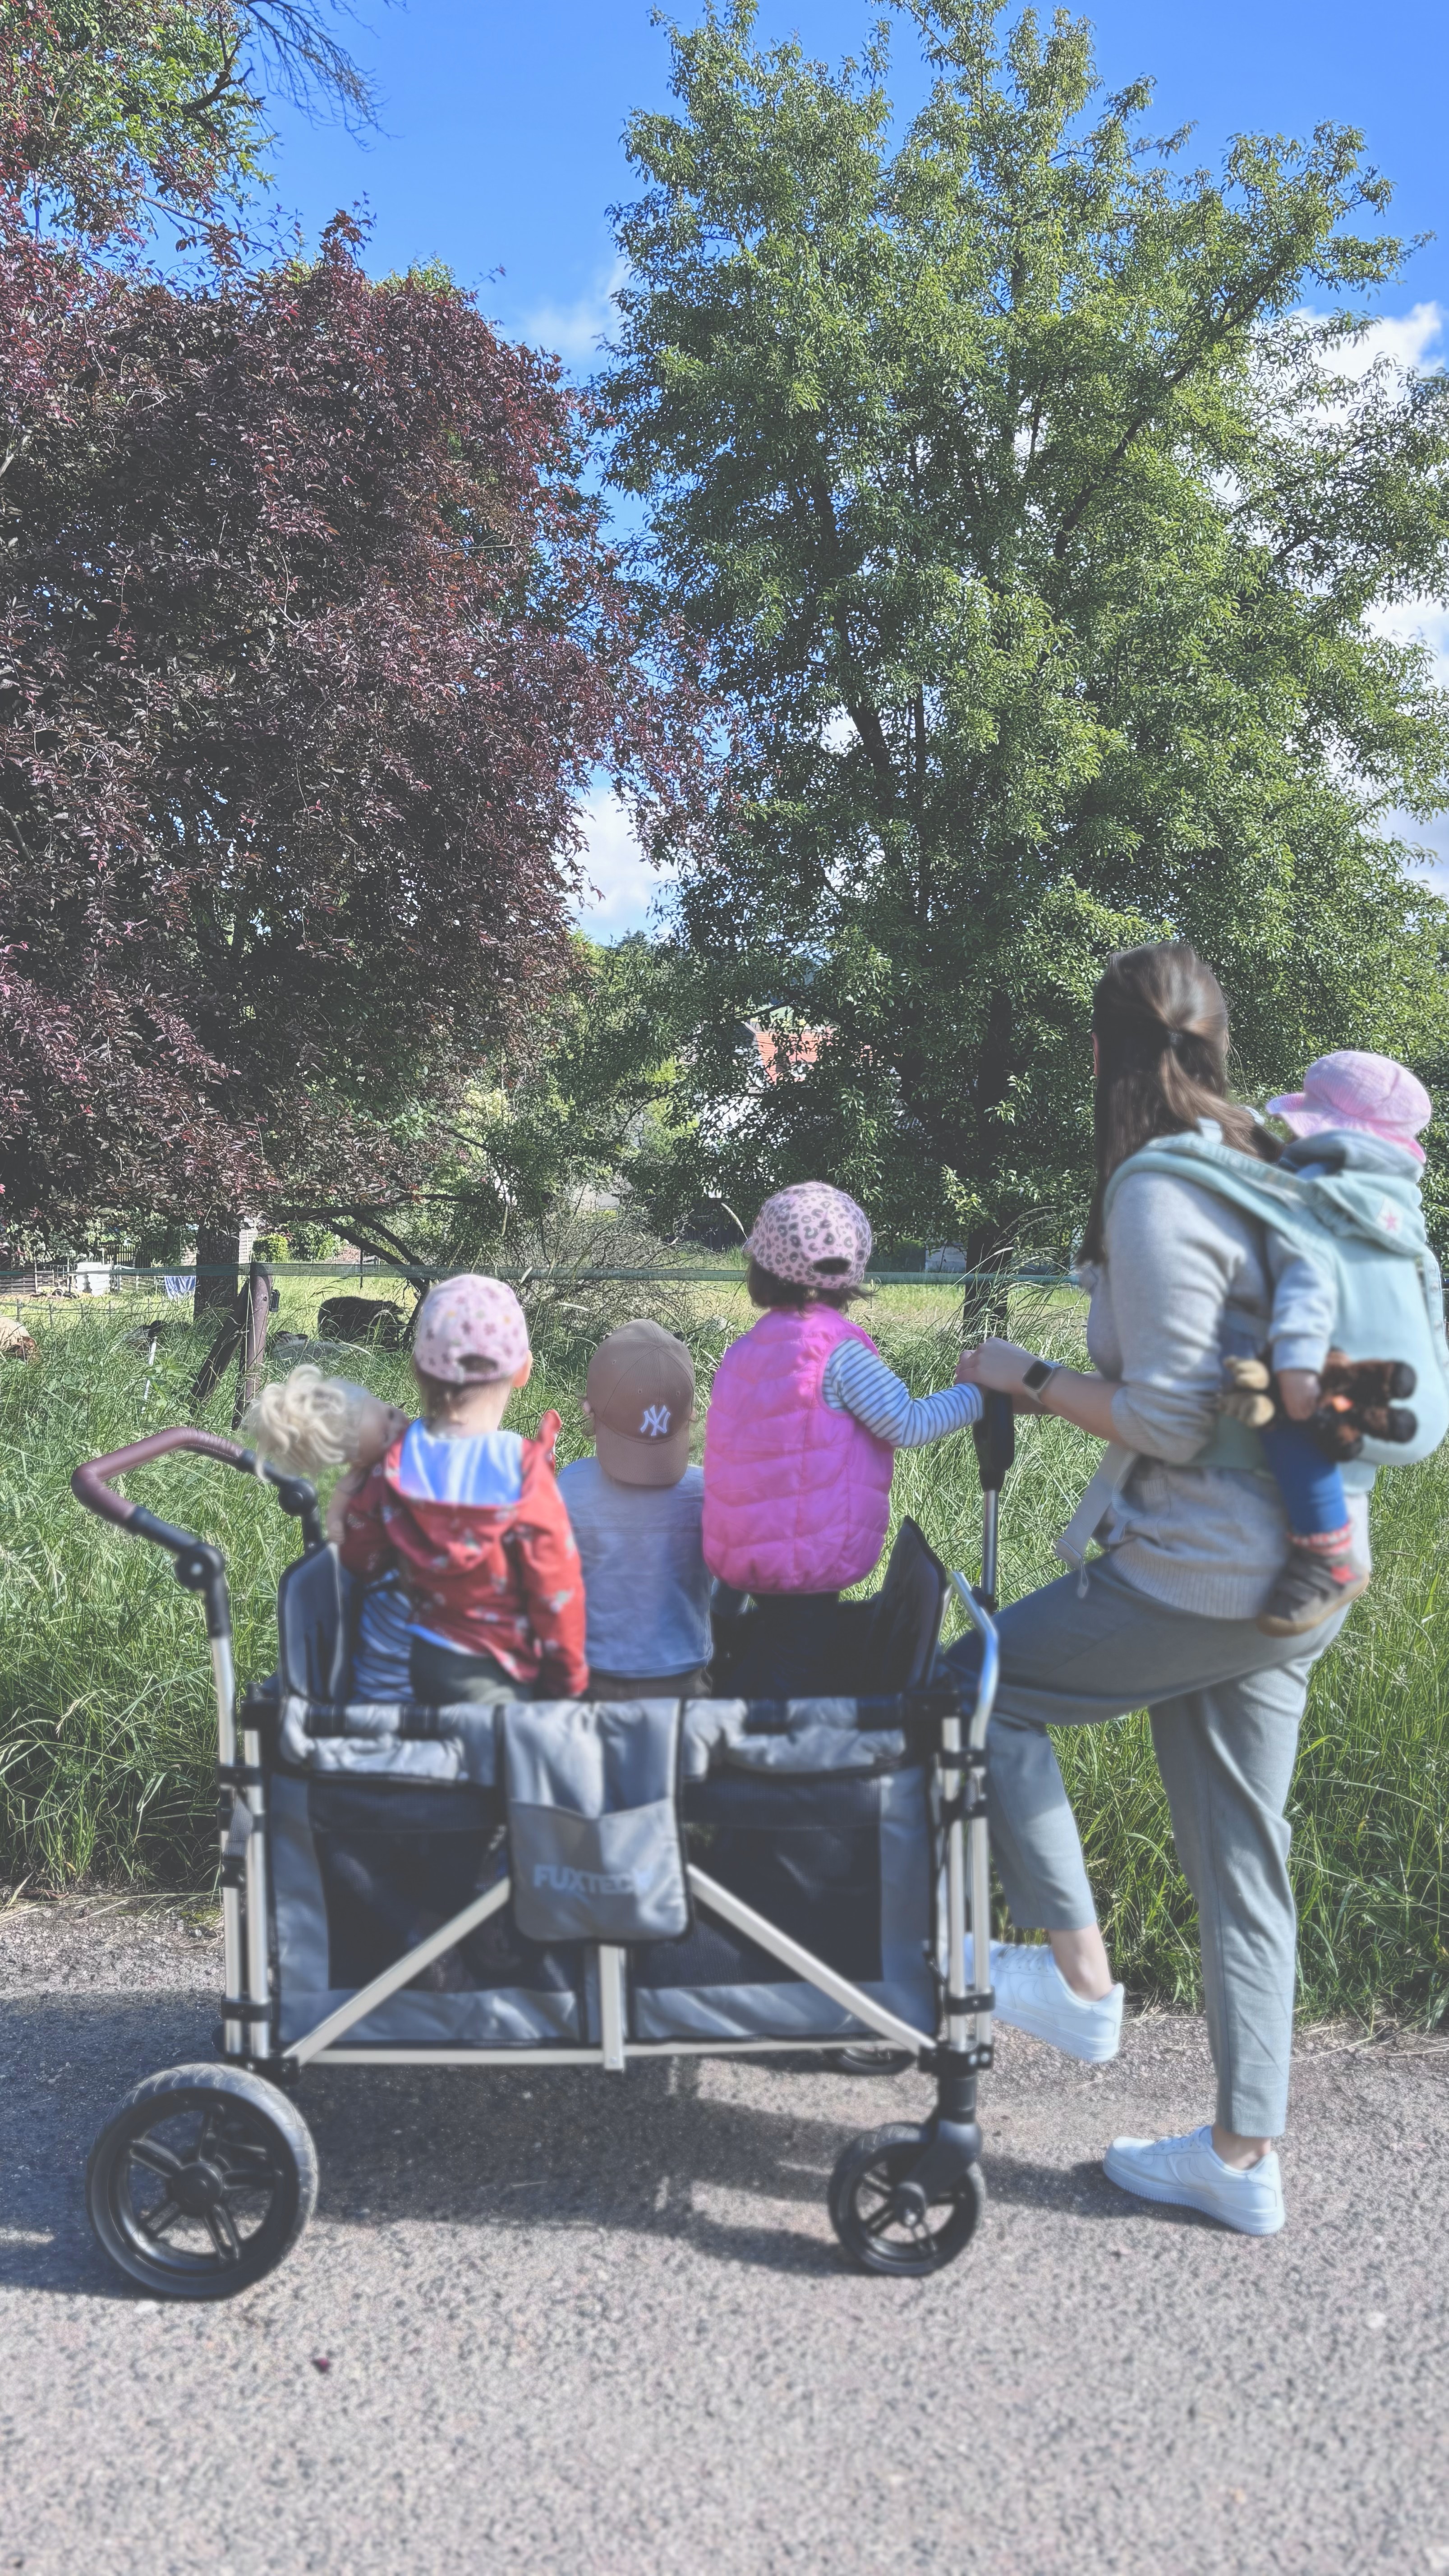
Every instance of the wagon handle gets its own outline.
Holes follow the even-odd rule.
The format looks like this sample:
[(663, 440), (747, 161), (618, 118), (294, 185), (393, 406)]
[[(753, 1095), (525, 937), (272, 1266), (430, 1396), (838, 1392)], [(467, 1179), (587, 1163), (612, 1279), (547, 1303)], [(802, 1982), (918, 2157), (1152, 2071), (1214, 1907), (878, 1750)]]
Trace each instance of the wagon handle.
[(71, 1479), (72, 1491), (83, 1506), (127, 1532), (151, 1540), (178, 1556), (202, 1545), (195, 1536), (164, 1521), (141, 1504), (111, 1489), (114, 1478), (178, 1450), (189, 1450), (261, 1477), (275, 1487), (283, 1512), (302, 1521), (304, 1545), (308, 1552), (323, 1544), (315, 1487), (305, 1479), (290, 1477), (234, 1441), (190, 1427), (180, 1426), (157, 1432), (122, 1449), (78, 1466)]
[(982, 1581), (975, 1598), (989, 1613), (997, 1609), (998, 1532), (1001, 1489), (1015, 1456), (1015, 1416), (1010, 1398), (996, 1391), (984, 1392), (982, 1413), (973, 1430), (983, 1502)]

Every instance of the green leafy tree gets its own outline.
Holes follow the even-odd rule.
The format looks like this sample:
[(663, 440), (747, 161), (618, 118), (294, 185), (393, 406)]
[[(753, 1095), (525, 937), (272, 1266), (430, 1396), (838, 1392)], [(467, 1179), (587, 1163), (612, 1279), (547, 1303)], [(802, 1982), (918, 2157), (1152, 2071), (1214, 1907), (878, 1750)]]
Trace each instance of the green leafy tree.
[[(814, 1168), (848, 1183), (899, 1234), (949, 1227), (976, 1243), (1065, 1230), (1076, 1207), (1088, 1125), (1087, 995), (1110, 948), (1171, 930), (1195, 938), (1228, 985), (1243, 1085), (1280, 1084), (1328, 1045), (1380, 1045), (1432, 1069), (1445, 1048), (1444, 909), (1407, 872), (1384, 818), (1449, 802), (1449, 721), (1424, 653), (1374, 631), (1373, 611), (1445, 586), (1449, 383), (1352, 365), (1356, 307), (1397, 275), (1402, 247), (1378, 228), (1389, 193), (1350, 131), (1323, 125), (1308, 144), (1240, 137), (1215, 178), (1142, 136), (1151, 85), (1098, 96), (1086, 23), (1023, 15), (1007, 33), (993, 0), (935, 0), (910, 8), (935, 73), (925, 106), (894, 143), (884, 32), (839, 72), (754, 38), (751, 0), (672, 33), (676, 111), (634, 117), (627, 146), (646, 189), (617, 219), (629, 275), (602, 396), (613, 417), (612, 481), (648, 506), (642, 564), (661, 607), (697, 637), (734, 747), (710, 835), (681, 842), (679, 909), (697, 1038), (682, 1074), (688, 1148), (732, 1195)], [(740, 1036), (747, 1022), (777, 1033), (774, 1080)]]
[(534, 1015), (524, 1037), (483, 1064), (450, 1129), (451, 1153), (438, 1161), (419, 1200), (414, 1232), (440, 1266), (485, 1260), (513, 1265), (603, 1256), (598, 1216), (618, 1208), (634, 1230), (678, 1223), (678, 1193), (689, 1188), (689, 1163), (668, 1120), (676, 1092), (682, 997), (673, 949), (636, 936), (603, 948), (575, 934), (567, 978)]
[(268, 136), (263, 83), (301, 104), (325, 103), (358, 123), (371, 117), (370, 86), (327, 25), (327, 1), (299, 0), (5, 0), (0, 12), (0, 185), (24, 197), (36, 222), (92, 246), (139, 238), (156, 215), (204, 221), (247, 194), (260, 178)]

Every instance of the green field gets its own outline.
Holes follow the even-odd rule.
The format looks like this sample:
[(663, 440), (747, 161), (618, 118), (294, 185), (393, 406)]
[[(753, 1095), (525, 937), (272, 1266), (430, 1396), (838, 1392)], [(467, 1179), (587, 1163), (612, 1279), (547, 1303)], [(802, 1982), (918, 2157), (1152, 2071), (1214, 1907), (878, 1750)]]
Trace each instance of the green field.
[[(214, 1736), (202, 1618), (157, 1551), (105, 1529), (74, 1505), (67, 1484), (74, 1463), (189, 1415), (186, 1394), (207, 1341), (174, 1329), (163, 1341), (143, 1411), (148, 1351), (130, 1337), (160, 1302), (130, 1297), (25, 1312), (43, 1347), (39, 1364), (0, 1363), (0, 1432), (8, 1465), (0, 1493), (0, 1881), (33, 1889), (83, 1882), (200, 1889), (211, 1883)], [(1449, 1771), (1449, 1632), (1436, 1617), (1449, 1514), (1449, 1457), (1381, 1478), (1375, 1510), (1376, 1584), (1315, 1676), (1292, 1808), (1305, 2011), (1390, 2016), (1434, 2026), (1449, 2011), (1449, 1902), (1445, 1882)], [(1132, 1990), (1179, 2003), (1195, 1997), (1194, 1911), (1175, 1864), (1144, 1719), (1058, 1741), (1115, 1959)], [(178, 1461), (137, 1476), (130, 1489), (160, 1512), (217, 1540), (229, 1556), (242, 1677), (259, 1677), (273, 1666), (275, 1581), (298, 1539), (265, 1490), (214, 1466)], [(750, 1315), (740, 1288), (707, 1282), (651, 1292), (591, 1286), (539, 1313), (536, 1377), (509, 1417), (527, 1430), (550, 1402), (563, 1414), (562, 1458), (584, 1446), (578, 1403), (586, 1353), (601, 1326), (654, 1297), (691, 1338), (703, 1374)], [(1051, 1541), (1085, 1480), (1092, 1445), (1062, 1424), (1029, 1424), (1004, 1501), (1002, 1591), (1010, 1599), (1054, 1575)], [(981, 1516), (971, 1448), (965, 1437), (899, 1460), (893, 1496), (950, 1562), (975, 1570)], [(866, 1319), (894, 1363), (919, 1391), (946, 1380), (954, 1363), (959, 1307), (945, 1289), (882, 1289)], [(1012, 1300), (1013, 1333), (1060, 1356), (1077, 1349), (1082, 1309), (1073, 1297), (1021, 1291)], [(405, 1359), (357, 1350), (335, 1365), (402, 1399), (410, 1381)], [(279, 1327), (306, 1332), (333, 1280), (284, 1278)], [(202, 1415), (209, 1429), (230, 1427), (230, 1382)]]

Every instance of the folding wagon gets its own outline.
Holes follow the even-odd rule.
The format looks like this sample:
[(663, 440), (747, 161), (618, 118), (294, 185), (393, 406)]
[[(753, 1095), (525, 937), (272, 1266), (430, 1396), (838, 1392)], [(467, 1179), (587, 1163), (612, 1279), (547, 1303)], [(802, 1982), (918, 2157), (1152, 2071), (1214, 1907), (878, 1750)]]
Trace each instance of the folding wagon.
[[(831, 2221), (850, 2260), (877, 2273), (925, 2275), (952, 2261), (972, 2236), (984, 2204), (976, 2087), (991, 2058), (991, 1993), (971, 1977), (967, 1927), (990, 1924), (985, 1741), (998, 1674), (994, 1606), (997, 1499), (1012, 1445), (1010, 1409), (996, 1402), (977, 1436), (986, 1511), (981, 1590), (944, 1571), (908, 1522), (877, 1595), (842, 1608), (841, 1653), (852, 1691), (800, 1700), (426, 1706), (349, 1698), (351, 1585), (322, 1533), (315, 1491), (224, 1438), (180, 1426), (77, 1468), (72, 1489), (89, 1510), (165, 1550), (206, 1611), (216, 1697), (225, 1983), (215, 2062), (171, 2068), (136, 2085), (99, 2136), (86, 2169), (89, 2216), (107, 2255), (154, 2296), (230, 2296), (272, 2270), (302, 2232), (315, 2204), (318, 2162), (294, 2092), (307, 2068), (412, 2065), (627, 2068), (637, 2058), (807, 2051), (856, 2069), (917, 2064), (936, 2080), (931, 2116), (863, 2134), (843, 2151), (828, 2187)], [(278, 1587), (278, 1671), (237, 1698), (225, 1561), (218, 1549), (114, 1490), (124, 1472), (184, 1450), (266, 1478), (304, 1542)], [(969, 1710), (936, 1658), (948, 1586), (980, 1635), (980, 1678)]]

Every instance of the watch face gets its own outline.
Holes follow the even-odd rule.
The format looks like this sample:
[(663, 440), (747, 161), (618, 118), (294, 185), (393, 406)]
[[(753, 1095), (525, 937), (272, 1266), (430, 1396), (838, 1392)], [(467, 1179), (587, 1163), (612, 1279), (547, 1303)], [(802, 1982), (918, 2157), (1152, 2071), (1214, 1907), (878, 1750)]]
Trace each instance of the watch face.
[(1033, 1393), (1037, 1393), (1053, 1373), (1054, 1365), (1038, 1358), (1023, 1374), (1023, 1385)]

